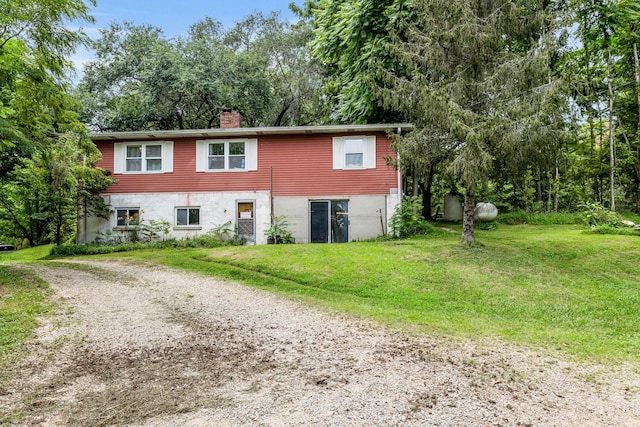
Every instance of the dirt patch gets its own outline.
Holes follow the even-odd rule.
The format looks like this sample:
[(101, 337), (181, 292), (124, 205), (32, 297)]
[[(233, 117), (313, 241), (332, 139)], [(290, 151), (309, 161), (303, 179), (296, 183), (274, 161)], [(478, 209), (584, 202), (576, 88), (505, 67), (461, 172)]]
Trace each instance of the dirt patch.
[(10, 425), (77, 426), (135, 425), (140, 426), (428, 426), (640, 426), (640, 382), (636, 365), (616, 368), (579, 364), (498, 342), (485, 343), (412, 336), (339, 315), (319, 311), (259, 290), (160, 267), (98, 262), (78, 268), (67, 265), (33, 267), (56, 291), (63, 308), (57, 316), (44, 320), (25, 363), (16, 369), (14, 381), (0, 393), (0, 412)]

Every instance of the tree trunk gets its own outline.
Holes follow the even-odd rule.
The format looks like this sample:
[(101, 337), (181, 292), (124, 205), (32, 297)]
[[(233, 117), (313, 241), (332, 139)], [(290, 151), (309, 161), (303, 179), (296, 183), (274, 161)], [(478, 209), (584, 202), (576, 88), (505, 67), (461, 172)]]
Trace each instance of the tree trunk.
[(553, 199), (553, 211), (554, 213), (558, 213), (558, 204), (560, 188), (560, 178), (559, 169), (557, 165), (557, 160), (556, 162), (555, 173)]
[[(636, 97), (638, 113), (638, 123), (640, 127), (640, 64), (637, 44), (635, 39), (632, 44), (633, 56), (634, 62), (633, 60), (634, 75), (636, 87)], [(637, 132), (637, 136), (639, 141), (638, 150), (640, 150), (640, 128)]]
[(609, 142), (610, 160), (609, 164), (610, 168), (610, 211), (616, 211), (615, 200), (615, 170), (614, 129), (614, 115), (613, 111), (614, 103), (614, 95), (611, 80), (612, 79), (611, 72), (611, 63), (612, 59), (610, 46), (608, 46), (607, 51), (608, 56), (607, 59), (608, 89), (609, 93)]
[(429, 167), (426, 174), (424, 179), (424, 183), (421, 185), (422, 189), (423, 215), (426, 220), (432, 220), (432, 212), (431, 208), (432, 202), (432, 185), (434, 172), (433, 167)]
[(465, 245), (469, 245), (475, 243), (474, 226), (475, 202), (475, 194), (474, 190), (467, 188), (465, 191), (464, 207), (463, 218), (463, 227), (461, 240), (461, 244)]
[[(638, 123), (636, 131), (637, 138), (636, 157), (634, 164), (636, 169), (636, 173), (638, 173), (638, 164), (640, 161), (640, 62), (638, 52), (638, 47), (635, 39), (632, 44), (633, 56), (633, 63), (636, 93), (637, 106), (638, 110)], [(636, 28), (634, 25), (633, 32), (635, 33)], [(638, 206), (640, 206), (640, 199), (638, 199)]]

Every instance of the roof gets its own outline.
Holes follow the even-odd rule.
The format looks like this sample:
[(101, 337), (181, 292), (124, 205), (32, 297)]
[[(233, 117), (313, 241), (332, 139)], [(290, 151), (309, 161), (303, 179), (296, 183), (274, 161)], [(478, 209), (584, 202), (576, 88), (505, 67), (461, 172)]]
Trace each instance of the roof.
[(392, 131), (411, 131), (414, 125), (407, 123), (399, 124), (381, 124), (347, 125), (306, 126), (284, 127), (229, 128), (227, 129), (221, 128), (190, 130), (169, 130), (147, 131), (113, 132), (91, 133), (90, 138), (95, 141), (120, 140), (152, 140), (195, 137), (200, 138), (235, 137), (269, 135), (323, 134), (354, 133)]

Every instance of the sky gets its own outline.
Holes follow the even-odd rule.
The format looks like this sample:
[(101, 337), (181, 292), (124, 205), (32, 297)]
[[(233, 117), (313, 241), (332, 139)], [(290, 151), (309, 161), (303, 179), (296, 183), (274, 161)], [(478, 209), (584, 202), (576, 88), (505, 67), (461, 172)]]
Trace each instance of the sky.
[[(91, 15), (96, 19), (94, 24), (80, 24), (86, 34), (93, 38), (98, 38), (100, 34), (99, 30), (106, 27), (113, 22), (131, 21), (135, 24), (148, 24), (161, 28), (166, 38), (172, 38), (186, 34), (189, 26), (208, 16), (222, 22), (226, 29), (255, 11), (266, 13), (274, 11), (280, 12), (282, 19), (296, 19), (287, 6), (292, 2), (301, 7), (305, 4), (303, 0), (170, 0), (97, 0), (97, 6), (93, 8)], [(80, 73), (82, 65), (93, 58), (90, 51), (81, 49), (71, 58)]]

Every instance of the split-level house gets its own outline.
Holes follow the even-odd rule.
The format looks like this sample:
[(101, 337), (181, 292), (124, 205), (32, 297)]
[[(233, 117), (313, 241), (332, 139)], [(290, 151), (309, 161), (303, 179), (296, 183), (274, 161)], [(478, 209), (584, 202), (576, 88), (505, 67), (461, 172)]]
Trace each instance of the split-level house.
[(270, 225), (272, 217), (285, 216), (296, 243), (335, 243), (368, 239), (378, 236), (387, 231), (389, 220), (400, 200), (401, 179), (394, 167), (388, 164), (387, 158), (396, 158), (388, 133), (410, 131), (411, 125), (406, 124), (241, 128), (237, 112), (223, 112), (220, 129), (196, 130), (115, 132), (93, 134), (92, 139), (103, 155), (99, 166), (108, 170), (117, 181), (104, 192), (103, 197), (113, 210), (109, 220), (89, 217), (80, 220), (79, 241), (92, 242), (100, 232), (124, 232), (135, 221), (165, 220), (172, 224), (171, 236), (177, 238), (204, 234), (222, 224), (231, 223), (240, 237), (257, 244), (267, 243), (265, 231)]

